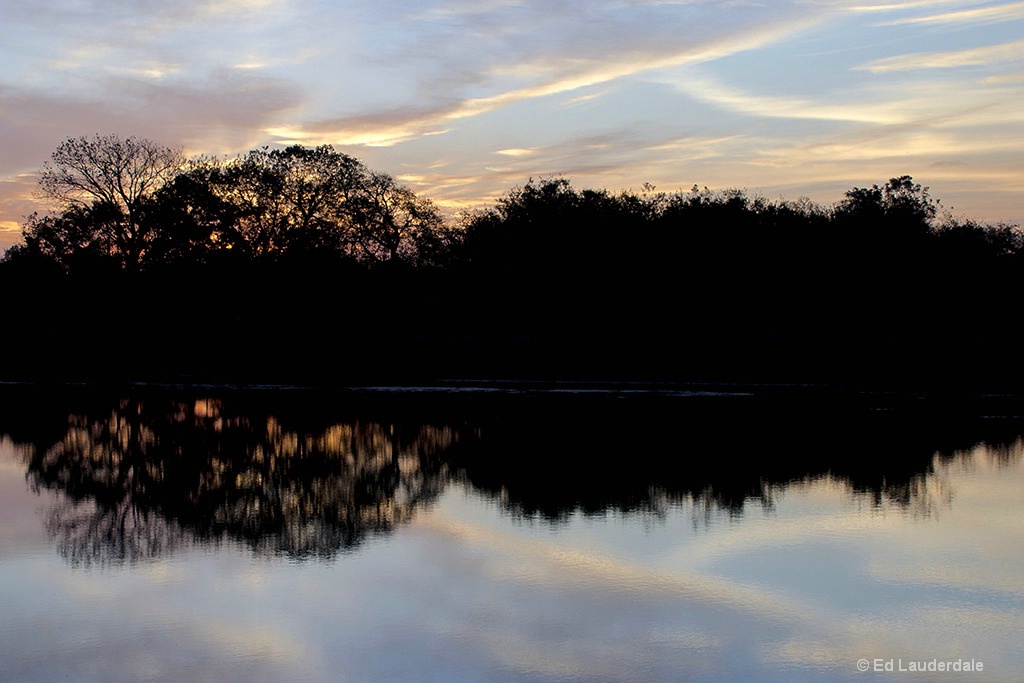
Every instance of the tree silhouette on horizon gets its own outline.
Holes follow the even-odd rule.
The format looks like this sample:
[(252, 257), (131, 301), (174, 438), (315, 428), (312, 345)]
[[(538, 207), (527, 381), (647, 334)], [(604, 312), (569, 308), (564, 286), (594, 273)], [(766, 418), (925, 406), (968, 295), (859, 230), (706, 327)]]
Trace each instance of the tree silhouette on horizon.
[[(737, 189), (672, 192), (577, 189), (567, 177), (532, 179), (458, 222), (446, 221), (430, 201), (329, 146), (255, 149), (235, 159), (180, 158), (144, 140), (69, 138), (42, 177), (52, 196), (65, 195), (55, 214), (31, 217), (23, 228), (24, 243), (9, 249), (0, 265), (0, 284), (21, 292), (7, 316), (30, 344), (18, 346), (27, 361), (12, 372), (64, 375), (106, 368), (120, 376), (210, 376), (300, 378), (346, 383), (376, 379), (399, 382), (450, 376), (658, 378), (710, 381), (833, 381), (1019, 385), (1024, 370), (993, 348), (989, 332), (1019, 308), (1017, 290), (1024, 257), (1024, 236), (1017, 225), (987, 225), (950, 216), (910, 175), (895, 176), (883, 184), (851, 189), (834, 205), (766, 200)], [(109, 167), (141, 180), (114, 201), (82, 178)], [(135, 166), (112, 163), (135, 153)], [(118, 344), (118, 333), (138, 341)]]

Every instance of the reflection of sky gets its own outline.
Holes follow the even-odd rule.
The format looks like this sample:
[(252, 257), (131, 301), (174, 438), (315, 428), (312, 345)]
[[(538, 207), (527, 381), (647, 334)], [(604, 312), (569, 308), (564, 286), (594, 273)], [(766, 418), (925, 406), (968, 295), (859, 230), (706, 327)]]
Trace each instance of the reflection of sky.
[(832, 203), (846, 190), (910, 172), (956, 209), (985, 220), (1024, 220), (1021, 189), (1024, 4), (1011, 0), (876, 1), (872, 0), (776, 0), (771, 3), (643, 0), (576, 0), (554, 3), (535, 0), (427, 0), (411, 3), (256, 0), (115, 3), (108, 0), (45, 0), (1, 5), (0, 80), (0, 247), (16, 239), (18, 223), (35, 206), (30, 196), (35, 172), (64, 137), (97, 133), (138, 134), (193, 153), (228, 154), (267, 144), (330, 144), (398, 177), (449, 209), (481, 204), (530, 177), (564, 172), (580, 185), (623, 189), (651, 182), (663, 189), (746, 187), (773, 197), (804, 194)]
[(457, 486), (395, 533), (327, 563), (255, 557), (243, 548), (195, 546), (167, 558), (118, 569), (72, 570), (51, 547), (40, 524), (47, 500), (26, 491), (23, 467), (5, 441), (0, 446), (0, 597), (5, 611), (0, 642), (0, 680), (53, 680), (69, 675), (76, 680), (683, 680), (861, 680), (854, 667), (858, 658), (979, 659), (985, 662), (984, 680), (1017, 680), (1024, 663), (1018, 647), (1024, 635), (1024, 533), (1019, 514), (1024, 497), (1022, 453), (1001, 466), (985, 447), (951, 464), (940, 464), (928, 483), (935, 505), (906, 509), (893, 504), (876, 507), (836, 482), (822, 480), (775, 490), (770, 508), (749, 504), (740, 518), (683, 506), (657, 518), (632, 516), (572, 517), (565, 523), (506, 517), (495, 504)]

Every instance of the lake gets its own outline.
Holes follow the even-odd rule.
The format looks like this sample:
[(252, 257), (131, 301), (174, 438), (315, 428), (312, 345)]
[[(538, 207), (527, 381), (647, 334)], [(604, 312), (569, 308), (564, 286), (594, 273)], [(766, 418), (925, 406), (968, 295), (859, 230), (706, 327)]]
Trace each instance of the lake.
[(1, 387), (0, 397), (0, 681), (339, 681), (1020, 680), (1024, 673), (1024, 433), (1017, 401), (991, 397), (964, 400), (787, 389), (489, 385), (325, 391), (275, 387)]

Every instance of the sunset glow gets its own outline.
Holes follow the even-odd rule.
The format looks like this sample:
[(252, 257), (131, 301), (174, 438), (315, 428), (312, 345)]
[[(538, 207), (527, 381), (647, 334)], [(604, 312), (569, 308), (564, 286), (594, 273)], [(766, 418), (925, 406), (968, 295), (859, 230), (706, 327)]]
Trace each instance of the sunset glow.
[(414, 191), (448, 209), (481, 207), (531, 177), (565, 175), (581, 188), (634, 189), (649, 181), (660, 190), (739, 187), (772, 199), (805, 196), (829, 205), (849, 189), (909, 173), (955, 214), (986, 221), (1024, 222), (1024, 40), (1024, 3), (959, 0), (866, 3), (862, 0), (783, 0), (771, 3), (645, 0), (569, 2), (431, 0), (410, 4), (250, 1), (132, 5), (102, 1), (47, 0), (39, 3), (6, 3), (0, 10), (4, 33), (0, 94), (0, 249), (16, 242), (26, 215), (49, 208), (34, 197), (35, 174), (65, 137), (99, 134), (136, 135), (195, 154), (232, 155), (260, 146), (329, 144), (407, 182)]

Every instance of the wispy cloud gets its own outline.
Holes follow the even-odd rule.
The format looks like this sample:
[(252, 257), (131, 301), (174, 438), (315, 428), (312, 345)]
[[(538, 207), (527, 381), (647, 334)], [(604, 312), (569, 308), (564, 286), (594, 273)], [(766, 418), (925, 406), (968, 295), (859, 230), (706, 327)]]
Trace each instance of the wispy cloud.
[(646, 149), (658, 152), (678, 152), (682, 151), (693, 152), (700, 150), (715, 150), (723, 144), (732, 142), (743, 137), (739, 135), (731, 135), (712, 138), (690, 137), (674, 138), (669, 140), (656, 142), (647, 146)]
[(1024, 83), (1024, 71), (1019, 71), (1019, 72), (990, 76), (984, 79), (983, 83), (992, 84), (1015, 84)]
[(536, 149), (510, 148), (496, 151), (496, 154), (515, 157), (522, 157), (531, 155), (535, 153)]
[(746, 115), (769, 118), (798, 119), (856, 122), (882, 124), (897, 124), (907, 119), (898, 104), (890, 101), (875, 102), (862, 100), (855, 100), (843, 103), (830, 103), (803, 98), (751, 94), (740, 89), (726, 85), (706, 76), (689, 74), (672, 80), (675, 87), (695, 99), (718, 106), (729, 111)]
[[(763, 155), (762, 163), (789, 165), (796, 159), (803, 163), (826, 161), (901, 160), (966, 156), (1007, 149), (1005, 141), (992, 138), (985, 140), (965, 139), (947, 131), (924, 130), (916, 132), (894, 131), (887, 135), (879, 135), (876, 131), (862, 136), (851, 136), (850, 140), (819, 142), (811, 144), (777, 149)], [(1011, 145), (1010, 148), (1024, 151), (1024, 143)]]
[[(861, 5), (857, 5), (846, 8), (848, 11), (861, 13), (884, 12), (900, 11), (922, 7), (931, 9), (944, 5), (961, 5), (965, 4), (964, 0), (908, 0), (903, 2), (895, 2)], [(981, 4), (982, 0), (968, 0), (968, 4)]]
[(872, 61), (857, 68), (874, 72), (902, 71), (920, 69), (953, 68), (959, 67), (985, 65), (1024, 60), (1024, 40), (956, 51), (917, 53), (896, 56)]
[[(312, 122), (304, 125), (272, 127), (267, 131), (280, 141), (291, 140), (312, 142), (319, 141), (347, 145), (390, 146), (446, 126), (452, 122), (479, 116), (519, 102), (569, 93), (585, 88), (659, 70), (708, 62), (762, 47), (809, 28), (820, 21), (819, 17), (782, 20), (777, 23), (744, 30), (668, 52), (611, 54), (604, 60), (587, 62), (581, 65), (574, 59), (558, 57), (548, 70), (560, 73), (545, 81), (484, 96), (463, 98), (430, 108), (399, 108), (332, 121)], [(495, 71), (511, 69), (509, 64), (491, 69)]]
[(1017, 2), (955, 11), (916, 17), (907, 17), (888, 21), (883, 25), (932, 24), (957, 24), (1002, 22), (1018, 20), (1024, 18), (1024, 2)]
[(569, 107), (578, 106), (604, 97), (611, 92), (611, 88), (606, 88), (599, 91), (590, 93), (585, 93), (568, 100), (564, 103), (564, 106)]
[[(1024, 2), (983, 0), (796, 0), (717, 2), (702, 0), (422, 0), (412, 3), (240, 0), (212, 5), (198, 0), (125, 4), (114, 0), (42, 0), (32, 3), (0, 3), (0, 24), (7, 30), (0, 51), (0, 141), (0, 179), (36, 170), (63, 137), (110, 132), (140, 135), (196, 153), (230, 154), (264, 144), (331, 144), (362, 157), (370, 166), (402, 176), (420, 192), (449, 208), (480, 206), (531, 176), (565, 173), (582, 183), (616, 189), (650, 181), (668, 189), (699, 184), (780, 186), (800, 179), (818, 188), (820, 179), (862, 178), (896, 163), (885, 149), (905, 150), (916, 164), (967, 163), (978, 178), (984, 167), (1002, 175), (1008, 150), (1023, 138), (1024, 112), (1020, 109), (1024, 43), (1005, 26), (992, 31), (987, 24), (1024, 18)], [(18, 223), (25, 205), (2, 202), (16, 190), (0, 182), (0, 222)], [(912, 45), (919, 53), (896, 54), (892, 45)], [(901, 25), (897, 37), (879, 21)], [(1021, 199), (999, 194), (1004, 205)], [(980, 208), (996, 203), (989, 192)]]

